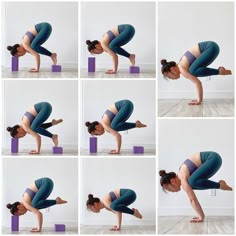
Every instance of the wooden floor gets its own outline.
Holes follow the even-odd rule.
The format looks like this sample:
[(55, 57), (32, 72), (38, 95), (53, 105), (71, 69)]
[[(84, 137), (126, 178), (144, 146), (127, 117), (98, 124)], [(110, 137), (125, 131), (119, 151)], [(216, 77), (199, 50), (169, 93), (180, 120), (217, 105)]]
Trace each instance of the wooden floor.
[(158, 102), (158, 116), (161, 117), (233, 117), (234, 115), (234, 100), (232, 99), (207, 99), (200, 105), (188, 105), (189, 100), (183, 99), (179, 100), (175, 99), (160, 99)]
[(81, 226), (80, 229), (80, 234), (155, 234), (156, 232), (155, 226), (139, 226), (135, 225), (137, 226), (122, 226), (122, 229), (119, 231), (112, 231), (109, 229), (113, 226)]
[(37, 79), (38, 78), (73, 78), (78, 79), (78, 71), (70, 69), (63, 69), (62, 67), (62, 72), (52, 72), (51, 73), (50, 68), (46, 69), (44, 68), (39, 71), (41, 72), (35, 73), (31, 73), (25, 68), (20, 68), (19, 71), (13, 72), (8, 68), (2, 68), (2, 77), (3, 79), (8, 78), (33, 78)]
[(163, 217), (159, 217), (158, 222), (158, 234), (234, 234), (234, 217), (230, 216), (229, 217), (225, 216), (213, 217), (206, 217), (205, 221), (202, 223), (190, 223), (191, 217), (175, 216), (167, 216)]
[(153, 70), (141, 70), (140, 73), (136, 74), (133, 74), (129, 73), (128, 69), (126, 70), (119, 70), (118, 73), (114, 74), (106, 74), (106, 69), (100, 69), (93, 73), (89, 72), (88, 74), (87, 69), (81, 69), (80, 72), (80, 78), (112, 78), (110, 79), (117, 78), (126, 78), (124, 79), (131, 78), (137, 78), (135, 79), (144, 78), (155, 78), (156, 76), (156, 72)]

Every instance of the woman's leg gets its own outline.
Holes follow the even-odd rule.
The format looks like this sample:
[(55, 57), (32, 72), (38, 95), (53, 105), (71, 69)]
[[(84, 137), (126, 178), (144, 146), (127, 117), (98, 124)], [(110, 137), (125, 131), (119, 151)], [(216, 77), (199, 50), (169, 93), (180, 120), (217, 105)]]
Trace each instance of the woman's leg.
[(131, 101), (127, 100), (122, 100), (115, 103), (118, 112), (112, 121), (110, 125), (111, 128), (117, 131), (122, 131), (131, 129), (136, 127), (136, 123), (125, 122), (131, 115), (133, 111), (133, 104)]
[(220, 183), (209, 180), (208, 179), (214, 175), (219, 169), (221, 167), (222, 161), (222, 160), (219, 154), (215, 152), (202, 152), (200, 153), (201, 157), (202, 165), (189, 177), (188, 182), (193, 189), (203, 190), (210, 189), (216, 189), (220, 188)]
[(118, 27), (119, 31), (119, 35), (114, 39), (110, 42), (109, 47), (112, 51), (118, 54), (128, 58), (132, 55), (126, 51), (122, 48), (120, 47), (128, 43), (133, 37), (135, 33), (135, 30), (133, 26), (129, 25), (119, 25)]
[(46, 123), (40, 125), (41, 128), (46, 129), (50, 128), (50, 127), (58, 124), (62, 122), (64, 120), (61, 119), (57, 120), (53, 119), (52, 122)]
[(36, 180), (35, 183), (38, 188), (38, 191), (34, 197), (31, 203), (34, 208), (38, 209), (42, 209), (47, 208), (56, 204), (56, 200), (47, 200), (47, 199), (51, 193), (54, 185), (52, 180), (48, 178), (41, 178), (43, 179)]
[(52, 53), (45, 48), (41, 46), (42, 44), (46, 42), (49, 37), (51, 33), (52, 29), (51, 25), (48, 23), (39, 23), (41, 24), (37, 24), (35, 27), (38, 33), (34, 39), (31, 44), (31, 48), (33, 49), (40, 54), (41, 54), (52, 57)]
[(136, 199), (136, 194), (133, 190), (127, 189), (120, 189), (120, 198), (119, 198), (112, 202), (110, 206), (112, 210), (119, 212), (125, 213), (128, 214), (134, 215), (134, 210), (127, 207), (128, 206), (133, 203)]
[(199, 47), (201, 54), (192, 64), (189, 69), (189, 72), (195, 76), (198, 77), (203, 77), (213, 75), (218, 75), (219, 73), (219, 69), (217, 69), (206, 67), (209, 65), (215, 60), (218, 55), (220, 50), (218, 45), (214, 42), (208, 41), (207, 42), (203, 42), (199, 43)]
[(52, 138), (53, 136), (53, 134), (48, 131), (40, 126), (47, 120), (50, 115), (52, 111), (52, 108), (50, 104), (46, 102), (42, 102), (42, 103), (35, 104), (35, 108), (38, 114), (35, 118), (31, 125), (31, 129), (37, 133), (38, 133), (44, 136)]

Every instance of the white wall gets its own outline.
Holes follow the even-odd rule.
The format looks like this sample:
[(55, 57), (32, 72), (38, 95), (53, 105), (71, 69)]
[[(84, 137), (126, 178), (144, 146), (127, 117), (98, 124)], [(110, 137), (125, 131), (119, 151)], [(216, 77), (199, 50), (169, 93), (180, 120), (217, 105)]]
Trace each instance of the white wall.
[[(82, 103), (81, 120), (81, 148), (88, 148), (88, 142), (90, 135), (87, 131), (85, 124), (86, 121), (100, 121), (105, 110), (116, 101), (124, 99), (128, 99), (132, 101), (134, 105), (134, 109), (133, 113), (129, 119), (130, 122), (134, 122), (138, 119), (148, 126), (141, 129), (132, 129), (128, 131), (128, 135), (121, 131), (123, 141), (122, 148), (132, 148), (132, 145), (145, 145), (151, 149), (155, 149), (155, 118), (155, 81), (134, 81), (130, 80), (122, 81), (93, 81), (82, 81), (82, 86), (81, 99)], [(109, 134), (107, 133), (97, 139), (99, 148), (111, 149), (115, 144), (115, 139)]]
[[(52, 26), (53, 30), (49, 38), (43, 46), (44, 46), (51, 51), (58, 53), (58, 64), (64, 65), (62, 67), (74, 68), (78, 68), (78, 3), (76, 2), (7, 2), (2, 5), (2, 12), (4, 13), (2, 16), (2, 25), (4, 25), (2, 32), (3, 44), (3, 49), (4, 55), (2, 63), (5, 67), (10, 67), (11, 56), (5, 47), (21, 42), (22, 37), (29, 28), (34, 25), (41, 22), (49, 22)], [(20, 58), (20, 66), (25, 67), (29, 67), (35, 63), (33, 57), (29, 54)], [(52, 64), (51, 59), (48, 57), (41, 55), (41, 65), (44, 67)]]
[[(6, 203), (12, 203), (16, 201), (21, 201), (25, 189), (35, 180), (42, 177), (50, 177), (54, 183), (54, 188), (49, 198), (50, 199), (54, 199), (59, 196), (69, 202), (64, 205), (56, 205), (49, 208), (49, 213), (44, 210), (40, 210), (43, 214), (44, 218), (43, 226), (51, 227), (53, 228), (55, 223), (63, 223), (67, 225), (76, 227), (78, 224), (78, 162), (77, 158), (55, 159), (43, 159), (34, 157), (33, 159), (23, 158), (11, 158), (3, 160), (3, 180), (4, 185), (2, 186), (3, 192), (3, 201), (1, 204), (3, 214), (2, 225), (6, 227), (10, 227), (10, 223), (11, 215), (9, 211), (6, 207)], [(20, 217), (20, 227), (34, 227), (37, 221), (35, 216), (30, 212), (25, 215)]]
[(133, 189), (137, 195), (137, 199), (130, 207), (138, 208), (144, 219), (140, 220), (127, 214), (123, 214), (123, 219), (122, 221), (124, 225), (155, 225), (156, 200), (155, 187), (155, 158), (136, 159), (132, 158), (118, 159), (117, 158), (113, 159), (90, 158), (88, 159), (82, 159), (81, 164), (81, 183), (80, 220), (81, 224), (92, 225), (109, 225), (107, 224), (115, 225), (117, 221), (116, 217), (113, 213), (103, 210), (98, 214), (88, 211), (86, 205), (88, 194), (92, 194), (97, 197), (101, 198), (113, 190), (119, 188), (126, 188)]
[[(158, 6), (158, 66), (159, 98), (167, 99), (176, 98), (194, 98), (196, 95), (196, 88), (189, 80), (182, 77), (177, 81), (173, 81), (164, 79), (160, 67), (161, 69), (160, 59), (166, 59), (169, 61), (173, 60), (178, 62), (183, 54), (191, 47), (199, 42), (210, 40), (217, 42), (220, 47), (220, 53), (216, 60), (211, 65), (215, 68), (222, 66), (231, 69), (234, 75), (234, 3), (230, 2), (161, 2)], [(213, 76), (204, 78), (200, 78), (203, 84), (205, 98), (234, 98), (234, 76), (231, 76)]]
[[(136, 54), (136, 63), (144, 68), (151, 69), (155, 69), (156, 53), (156, 28), (155, 9), (156, 7), (155, 2), (127, 2), (82, 2), (81, 7), (81, 65), (83, 68), (87, 67), (87, 59), (90, 54), (87, 49), (86, 40), (100, 40), (107, 31), (119, 24), (130, 24), (134, 26), (136, 30), (136, 32), (132, 40), (126, 45), (124, 47), (128, 52)], [(111, 57), (105, 53), (102, 55), (97, 55), (96, 66), (98, 68), (105, 68), (112, 64)], [(125, 58), (119, 55), (119, 68), (127, 68), (129, 61)]]
[[(222, 179), (226, 180), (229, 185), (233, 187), (234, 185), (234, 175), (235, 171), (234, 166), (234, 161), (235, 157), (234, 152), (234, 121), (229, 119), (219, 120), (198, 120), (200, 119), (192, 120), (188, 119), (182, 120), (159, 120), (159, 170), (163, 169), (169, 172), (171, 171), (178, 172), (179, 168), (185, 159), (197, 152), (204, 151), (216, 151), (221, 155), (223, 162), (221, 167), (217, 173), (212, 178), (212, 180), (218, 181)], [(216, 196), (209, 196), (209, 190), (204, 191), (195, 191), (195, 192), (206, 215), (234, 215), (234, 192), (229, 192), (220, 190), (216, 190)], [(162, 187), (158, 183), (159, 193), (159, 214), (162, 215), (196, 215), (195, 214), (184, 191), (177, 193), (166, 193), (162, 191)], [(158, 181), (160, 179), (158, 175)]]
[[(51, 103), (53, 109), (48, 121), (50, 121), (54, 118), (56, 119), (63, 118), (63, 123), (50, 128), (50, 132), (58, 134), (59, 138), (59, 144), (63, 145), (64, 148), (78, 149), (78, 82), (72, 80), (64, 81), (58, 80), (52, 81), (46, 80), (36, 81), (24, 80), (6, 81), (5, 79), (3, 86), (3, 92), (4, 104), (2, 116), (3, 127), (2, 136), (2, 147), (6, 149), (10, 149), (10, 143), (11, 137), (6, 130), (6, 127), (15, 125), (20, 123), (25, 111), (36, 103), (44, 101)], [(20, 147), (25, 148), (34, 147), (35, 142), (31, 135), (28, 135), (20, 140)], [(42, 136), (42, 149), (48, 148), (52, 148), (52, 140)]]

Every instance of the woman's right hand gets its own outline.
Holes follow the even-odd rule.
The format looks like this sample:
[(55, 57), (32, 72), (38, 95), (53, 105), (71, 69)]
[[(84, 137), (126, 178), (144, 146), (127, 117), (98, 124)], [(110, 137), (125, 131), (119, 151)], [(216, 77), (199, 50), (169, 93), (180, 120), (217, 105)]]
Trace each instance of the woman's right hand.
[(194, 223), (199, 223), (204, 221), (204, 217), (193, 217), (191, 221), (189, 222)]

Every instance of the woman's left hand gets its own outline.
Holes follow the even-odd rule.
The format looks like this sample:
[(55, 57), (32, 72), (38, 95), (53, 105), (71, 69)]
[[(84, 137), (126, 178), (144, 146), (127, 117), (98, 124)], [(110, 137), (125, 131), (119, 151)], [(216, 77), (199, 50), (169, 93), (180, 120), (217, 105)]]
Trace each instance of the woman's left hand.
[(36, 72), (39, 72), (39, 70), (35, 68), (32, 68), (28, 71), (34, 73)]
[(33, 230), (32, 228), (30, 232), (40, 232), (41, 230), (37, 228), (33, 228)]
[(111, 154), (119, 154), (119, 151), (115, 150), (112, 150), (108, 153)]
[(114, 231), (119, 231), (120, 229), (120, 227), (116, 226), (113, 227), (109, 230)]
[(108, 70), (107, 69), (106, 74), (116, 74), (116, 72), (115, 71), (111, 69), (112, 70)]
[(201, 102), (197, 100), (193, 100), (189, 103), (187, 104), (190, 105), (200, 105), (201, 103)]
[(35, 150), (31, 150), (29, 154), (39, 154), (39, 152)]
[(191, 221), (189, 222), (194, 223), (198, 223), (203, 222), (204, 219), (200, 217), (193, 217)]

